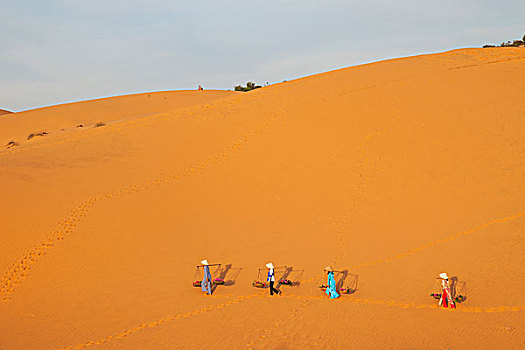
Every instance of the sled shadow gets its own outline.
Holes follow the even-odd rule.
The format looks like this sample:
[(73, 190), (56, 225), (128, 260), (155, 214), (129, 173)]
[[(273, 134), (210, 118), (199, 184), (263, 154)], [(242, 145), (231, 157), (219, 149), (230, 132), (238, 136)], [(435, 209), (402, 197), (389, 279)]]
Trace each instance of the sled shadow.
[(301, 282), (303, 278), (304, 272), (306, 270), (302, 269), (300, 270), (293, 270), (292, 273), (295, 274), (291, 279), (293, 280), (292, 283), (292, 287), (296, 287), (300, 286)]
[(347, 286), (349, 289), (348, 293), (346, 294), (352, 294), (356, 292), (357, 291), (358, 281), (358, 275), (356, 274), (349, 274), (348, 277), (348, 281)]
[[(218, 272), (217, 270), (218, 276), (217, 278), (224, 280), (224, 282), (223, 286), (229, 286), (234, 285), (239, 275), (242, 270), (242, 268), (232, 268), (232, 264), (226, 264), (228, 265), (220, 266)], [(219, 285), (217, 285), (213, 284), (211, 289), (212, 293), (213, 294)], [(229, 276), (228, 280), (227, 276)]]
[(293, 270), (293, 267), (285, 266), (284, 269), (283, 273), (278, 279), (279, 281), (285, 279), (287, 279)]
[[(279, 277), (278, 281), (279, 281), (286, 279), (291, 280), (292, 282), (291, 286), (293, 287), (295, 286), (299, 286), (303, 277), (304, 271), (304, 269), (300, 270), (296, 270), (292, 267), (290, 266), (286, 266), (282, 275), (282, 276)], [(279, 282), (278, 286), (279, 288), (282, 284)]]
[(224, 277), (225, 282), (224, 286), (231, 286), (235, 284), (237, 280), (239, 275), (243, 269), (244, 268), (241, 267), (237, 268), (230, 268), (229, 270), (228, 279), (226, 279), (226, 273)]
[[(274, 288), (280, 291), (280, 287), (283, 285), (279, 282), (282, 281), (280, 280), (287, 279), (293, 269), (293, 267), (285, 266), (281, 268), (283, 269), (283, 271), (282, 275), (278, 278), (276, 279), (277, 283), (275, 284)], [(280, 268), (275, 268), (274, 271), (278, 269)]]
[(457, 276), (451, 276), (449, 280), (450, 282), (451, 297), (454, 299), (459, 296), (463, 298), (460, 300), (455, 301), (459, 303), (463, 302), (467, 300), (467, 296), (466, 283), (467, 282), (459, 281)]
[(346, 279), (348, 275), (348, 270), (342, 270), (340, 271), (334, 271), (334, 277), (337, 276), (336, 286), (336, 290), (340, 290), (343, 286)]
[(352, 294), (356, 292), (357, 291), (358, 279), (358, 275), (354, 274), (350, 274), (349, 275), (348, 270), (344, 270), (340, 271), (333, 271), (339, 275), (336, 284), (336, 289), (339, 291), (346, 286), (347, 289), (348, 287), (348, 292), (344, 293), (345, 294)]

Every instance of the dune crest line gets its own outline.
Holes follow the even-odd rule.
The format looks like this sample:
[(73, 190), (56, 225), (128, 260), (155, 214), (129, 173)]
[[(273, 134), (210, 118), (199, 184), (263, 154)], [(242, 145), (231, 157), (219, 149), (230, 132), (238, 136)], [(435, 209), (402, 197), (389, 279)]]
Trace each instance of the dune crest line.
[(95, 134), (104, 133), (126, 129), (130, 129), (141, 126), (149, 125), (155, 122), (162, 121), (167, 121), (177, 119), (184, 114), (192, 115), (201, 111), (208, 111), (218, 106), (229, 105), (234, 105), (236, 99), (243, 98), (239, 96), (232, 96), (195, 106), (174, 109), (162, 112), (140, 114), (134, 117), (129, 117), (113, 121), (107, 124), (102, 128), (94, 128), (71, 131), (71, 134), (65, 134), (61, 140), (45, 142), (22, 147), (12, 148), (0, 152), (0, 157), (22, 152), (29, 150), (34, 150), (67, 143), (83, 139)]
[[(206, 111), (222, 105), (232, 105), (244, 97), (240, 95), (236, 96), (227, 97), (195, 106), (174, 109), (167, 111), (155, 113), (147, 113), (143, 116), (139, 116), (135, 118), (129, 117), (123, 120), (116, 120), (108, 124), (103, 128), (84, 130), (80, 133), (74, 133), (70, 135), (65, 135), (63, 139), (58, 141), (40, 143), (35, 145), (13, 148), (8, 149), (0, 152), (0, 157), (35, 149), (45, 148), (50, 146), (62, 144), (86, 138), (95, 133), (104, 133), (113, 130), (130, 129), (135, 127), (147, 125), (157, 121), (171, 120), (177, 117), (172, 113), (182, 114), (187, 113), (194, 114), (200, 111)], [(455, 66), (446, 69), (448, 70), (466, 68), (508, 61), (518, 59), (525, 59), (525, 57), (513, 57), (500, 60), (478, 63), (465, 66)], [(360, 91), (374, 88), (381, 85), (402, 81), (407, 79), (395, 79), (385, 82), (366, 86), (350, 91), (351, 92)], [(336, 93), (336, 95), (341, 95), (344, 93)], [(429, 75), (429, 72), (424, 75)]]
[(23, 257), (18, 260), (14, 261), (10, 268), (5, 272), (3, 277), (0, 281), (0, 297), (3, 302), (8, 301), (10, 297), (14, 292), (16, 285), (20, 283), (29, 276), (29, 272), (32, 266), (40, 259), (44, 256), (46, 250), (53, 248), (57, 243), (73, 232), (78, 223), (97, 202), (127, 195), (141, 191), (154, 186), (181, 180), (186, 177), (193, 175), (218, 162), (233, 153), (243, 150), (249, 141), (249, 139), (275, 123), (279, 118), (276, 113), (262, 122), (252, 131), (242, 136), (235, 142), (214, 155), (205, 159), (196, 165), (190, 167), (174, 175), (162, 175), (153, 180), (143, 182), (138, 184), (130, 185), (121, 190), (109, 192), (101, 195), (91, 197), (83, 202), (77, 207), (71, 211), (67, 218), (58, 224), (58, 228), (45, 240), (36, 245), (30, 250), (25, 253)]

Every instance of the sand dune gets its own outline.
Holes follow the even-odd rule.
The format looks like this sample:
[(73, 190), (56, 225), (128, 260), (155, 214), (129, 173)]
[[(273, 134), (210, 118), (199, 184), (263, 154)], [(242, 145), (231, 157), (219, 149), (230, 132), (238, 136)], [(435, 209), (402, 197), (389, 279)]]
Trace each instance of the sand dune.
[[(516, 48), (462, 50), (391, 60), (334, 71), (210, 101), (203, 101), (172, 111), (125, 118), (120, 115), (104, 127), (68, 133), (53, 133), (0, 152), (1, 225), (0, 272), (0, 346), (7, 349), (195, 349), (203, 347), (245, 349), (318, 349), (322, 347), (372, 349), (519, 349), (524, 347), (525, 155), (525, 121), (521, 99), (525, 88), (525, 50)], [(282, 288), (283, 297), (272, 297), (250, 285), (267, 261), (293, 267), (290, 277), (301, 285)], [(444, 271), (465, 283), (467, 300), (454, 310), (439, 309), (430, 295), (437, 273)], [(317, 287), (323, 280), (322, 269), (330, 263), (357, 280), (357, 291), (331, 302)], [(222, 274), (232, 285), (218, 287), (210, 298), (191, 285), (196, 264), (203, 258), (223, 265), (222, 270), (211, 269), (214, 276)], [(100, 104), (91, 123), (108, 111)], [(73, 107), (80, 116), (88, 102)], [(48, 107), (49, 117), (64, 107)], [(130, 111), (141, 101), (125, 103)]]
[(8, 119), (0, 119), (0, 141), (3, 146), (12, 140), (22, 145), (31, 133), (35, 135), (43, 132), (52, 133), (60, 132), (65, 133), (76, 131), (77, 126), (92, 127), (97, 123), (105, 124), (130, 118), (143, 117), (160, 112), (191, 107), (218, 99), (235, 95), (235, 92), (227, 91), (208, 90), (204, 91), (168, 91), (136, 94), (70, 103), (54, 106), (41, 108), (15, 113)]
[(0, 109), (0, 115), (6, 114), (10, 114), (13, 113), (7, 110)]

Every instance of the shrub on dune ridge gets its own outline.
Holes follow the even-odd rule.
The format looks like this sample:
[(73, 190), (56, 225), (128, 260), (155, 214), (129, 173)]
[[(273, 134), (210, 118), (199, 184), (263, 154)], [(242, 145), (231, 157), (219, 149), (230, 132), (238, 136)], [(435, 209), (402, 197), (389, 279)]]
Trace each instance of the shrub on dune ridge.
[[(524, 46), (525, 48), (525, 34), (521, 40), (518, 40), (520, 39), (511, 41), (510, 40), (506, 42), (502, 42), (500, 46), (498, 47), (520, 47)], [(495, 45), (487, 44), (482, 46), (484, 47), (482, 48), (489, 48), (496, 47)]]
[(32, 134), (28, 135), (27, 140), (29, 140), (34, 137), (37, 136), (43, 136), (49, 133), (45, 132), (44, 130), (43, 132), (37, 133), (30, 133)]
[(244, 87), (240, 85), (235, 86), (235, 91), (239, 91), (246, 92), (263, 87), (259, 85), (255, 85), (257, 84), (253, 82), (247, 82), (246, 85), (246, 87)]
[(20, 144), (15, 141), (10, 141), (10, 143), (9, 141), (5, 147), (8, 149), (16, 146), (20, 146), (18, 145)]

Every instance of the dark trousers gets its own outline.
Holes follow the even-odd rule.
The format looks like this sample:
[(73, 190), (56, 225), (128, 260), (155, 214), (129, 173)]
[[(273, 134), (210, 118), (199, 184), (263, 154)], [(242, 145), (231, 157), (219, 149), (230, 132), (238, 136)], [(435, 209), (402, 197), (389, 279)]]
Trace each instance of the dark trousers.
[(280, 294), (280, 291), (275, 288), (274, 289), (274, 285), (275, 281), (270, 281), (270, 295), (273, 295), (274, 291), (276, 294)]

